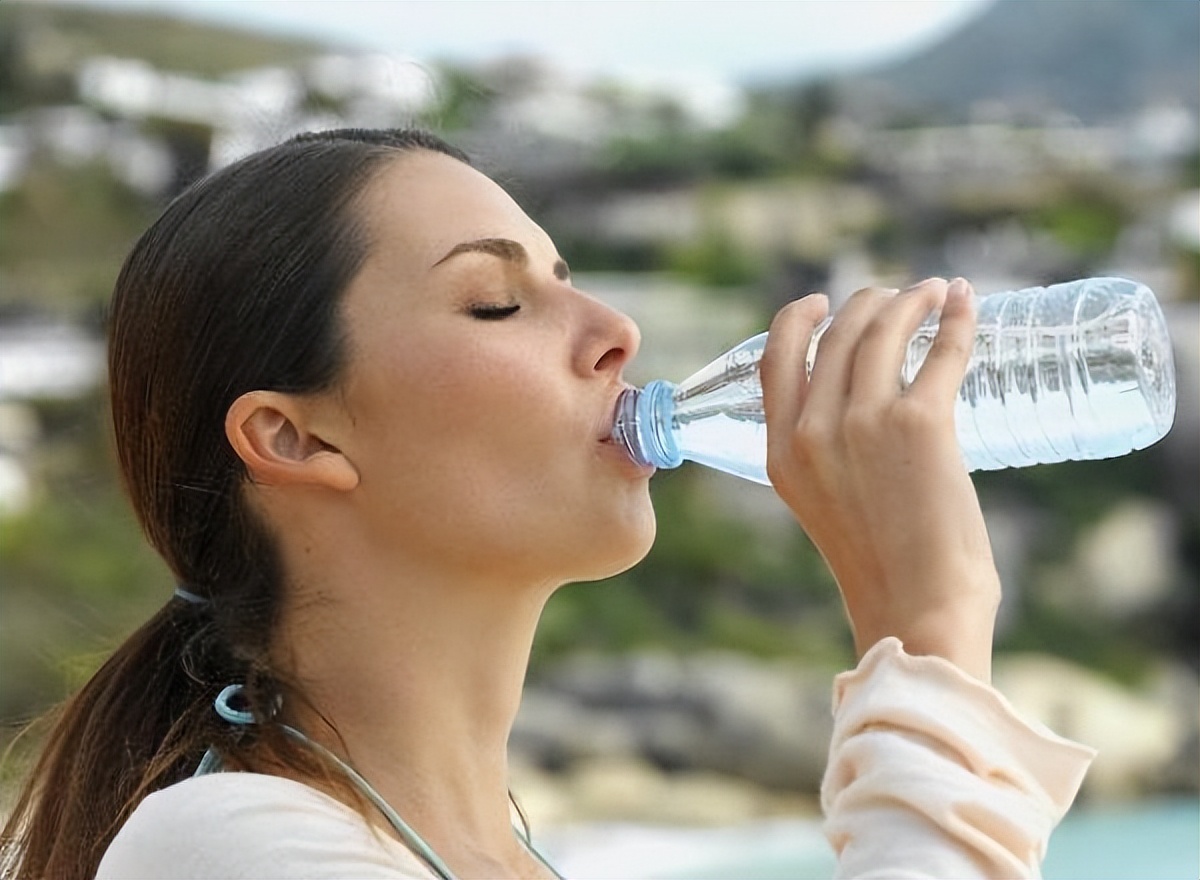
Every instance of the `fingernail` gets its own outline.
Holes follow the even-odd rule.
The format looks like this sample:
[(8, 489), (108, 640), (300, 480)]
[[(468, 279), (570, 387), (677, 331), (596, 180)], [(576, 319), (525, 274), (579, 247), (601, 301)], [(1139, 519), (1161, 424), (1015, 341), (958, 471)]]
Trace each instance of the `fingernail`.
[(947, 291), (947, 297), (967, 297), (971, 291), (971, 285), (965, 278), (957, 277), (950, 281)]
[(926, 279), (907, 288), (910, 291), (916, 290), (932, 283), (946, 283), (944, 278), (935, 276)]

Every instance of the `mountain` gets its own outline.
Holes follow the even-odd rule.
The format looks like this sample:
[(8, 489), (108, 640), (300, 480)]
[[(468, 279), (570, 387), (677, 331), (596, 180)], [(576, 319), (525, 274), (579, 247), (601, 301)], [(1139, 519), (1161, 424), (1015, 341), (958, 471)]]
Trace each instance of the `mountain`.
[(973, 105), (997, 101), (1016, 113), (1064, 112), (1089, 125), (1111, 120), (1152, 103), (1180, 103), (1195, 110), (1200, 106), (1200, 4), (1194, 0), (999, 0), (942, 42), (917, 55), (845, 80), (838, 89), (848, 97), (888, 108), (893, 114), (931, 116), (948, 121), (961, 121), (969, 116)]

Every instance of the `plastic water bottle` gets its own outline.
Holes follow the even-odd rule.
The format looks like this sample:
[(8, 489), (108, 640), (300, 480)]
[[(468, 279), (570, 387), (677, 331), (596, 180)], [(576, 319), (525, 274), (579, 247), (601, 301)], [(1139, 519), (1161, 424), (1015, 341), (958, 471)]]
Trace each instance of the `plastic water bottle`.
[[(1095, 278), (980, 297), (975, 348), (957, 398), (955, 416), (958, 439), (968, 470), (987, 470), (1061, 461), (1115, 457), (1150, 445), (1167, 434), (1175, 414), (1175, 373), (1165, 319), (1150, 289), (1136, 282), (1118, 278)], [(678, 385), (659, 380), (621, 394), (612, 435), (640, 463), (671, 469), (687, 459), (761, 483), (769, 483), (766, 473), (766, 428), (758, 366), (768, 335), (752, 336)], [(901, 379), (905, 385), (914, 379), (937, 333), (937, 315), (928, 317), (909, 344)], [(828, 319), (816, 328), (806, 363), (810, 372)]]

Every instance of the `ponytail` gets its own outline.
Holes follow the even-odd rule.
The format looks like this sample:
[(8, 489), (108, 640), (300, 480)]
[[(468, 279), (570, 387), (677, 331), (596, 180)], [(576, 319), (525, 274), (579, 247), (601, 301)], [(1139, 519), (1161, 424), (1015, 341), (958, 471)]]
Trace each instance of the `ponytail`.
[[(270, 719), (283, 688), (263, 663), (246, 664), (224, 649), (225, 640), (210, 617), (211, 606), (175, 598), (131, 635), (75, 695), (43, 719), (52, 725), (41, 753), (0, 836), (0, 875), (7, 880), (90, 880), (120, 827), (146, 795), (192, 776), (206, 750), (215, 749), (227, 769), (269, 772), (287, 768), (339, 792), (348, 788), (317, 757), (290, 741)], [(229, 727), (213, 710), (213, 701), (223, 686), (234, 680), (242, 684), (258, 724), (249, 729)]]

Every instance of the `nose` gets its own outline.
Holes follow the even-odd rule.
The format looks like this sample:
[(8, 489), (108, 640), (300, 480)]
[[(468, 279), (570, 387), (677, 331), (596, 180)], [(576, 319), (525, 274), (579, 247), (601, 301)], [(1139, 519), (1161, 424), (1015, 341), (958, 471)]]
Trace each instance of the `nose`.
[(582, 294), (586, 314), (585, 329), (578, 353), (578, 366), (582, 375), (601, 375), (618, 374), (636, 355), (641, 343), (641, 333), (636, 323), (627, 315), (588, 295)]

